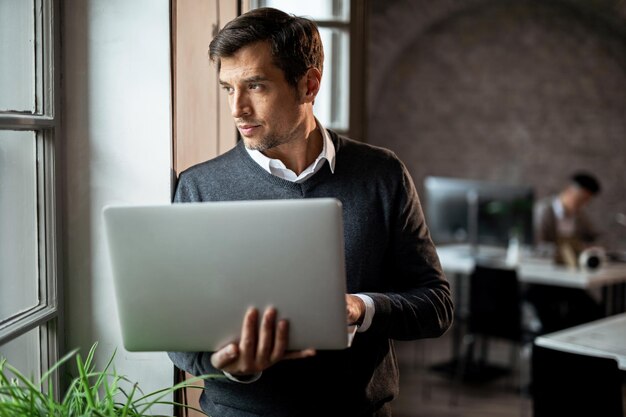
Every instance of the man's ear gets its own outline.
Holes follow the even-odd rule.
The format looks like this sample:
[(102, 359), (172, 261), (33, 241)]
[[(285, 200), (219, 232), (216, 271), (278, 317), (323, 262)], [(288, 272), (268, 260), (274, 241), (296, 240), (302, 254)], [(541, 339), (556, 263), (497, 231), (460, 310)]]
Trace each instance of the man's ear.
[(303, 102), (308, 103), (313, 103), (320, 89), (321, 77), (320, 71), (316, 68), (309, 68), (301, 80), (301, 84), (302, 98)]

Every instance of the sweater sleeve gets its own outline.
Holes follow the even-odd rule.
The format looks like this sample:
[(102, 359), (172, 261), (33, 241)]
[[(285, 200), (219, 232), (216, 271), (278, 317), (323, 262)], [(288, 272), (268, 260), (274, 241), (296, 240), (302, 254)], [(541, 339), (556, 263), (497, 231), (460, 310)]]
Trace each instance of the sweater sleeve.
[(394, 188), (394, 193), (388, 206), (391, 227), (390, 234), (389, 262), (384, 280), (390, 282), (390, 291), (382, 293), (365, 293), (374, 299), (376, 311), (370, 331), (380, 332), (393, 339), (408, 340), (441, 336), (450, 326), (453, 319), (453, 304), (449, 284), (444, 274), (434, 245), (427, 227), (419, 198), (413, 182), (404, 164), (396, 159), (397, 164), (395, 177), (400, 179)]
[(172, 362), (180, 369), (192, 375), (197, 376), (212, 374), (216, 374), (223, 375), (222, 372), (213, 367), (210, 362), (211, 352), (167, 352), (168, 355)]

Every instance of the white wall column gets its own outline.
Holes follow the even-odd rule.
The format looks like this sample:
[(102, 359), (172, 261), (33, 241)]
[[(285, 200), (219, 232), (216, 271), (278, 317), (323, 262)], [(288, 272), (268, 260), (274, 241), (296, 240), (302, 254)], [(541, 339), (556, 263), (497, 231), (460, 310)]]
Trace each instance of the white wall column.
[(79, 347), (85, 352), (95, 342), (99, 343), (96, 356), (101, 367), (117, 349), (115, 365), (117, 372), (138, 382), (146, 393), (172, 384), (172, 365), (165, 353), (131, 353), (123, 350), (101, 215), (102, 208), (108, 203), (164, 203), (170, 201), (172, 183), (171, 176), (170, 23), (170, 0), (65, 0), (63, 6), (63, 22), (62, 37), (63, 64), (62, 87), (64, 95), (62, 112), (65, 180), (64, 209), (64, 231), (65, 341), (67, 349)]

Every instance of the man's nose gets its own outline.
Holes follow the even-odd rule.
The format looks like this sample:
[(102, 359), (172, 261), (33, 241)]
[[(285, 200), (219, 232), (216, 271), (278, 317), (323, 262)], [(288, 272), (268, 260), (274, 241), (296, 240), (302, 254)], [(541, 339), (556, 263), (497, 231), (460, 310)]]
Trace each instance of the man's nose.
[(234, 118), (239, 118), (250, 114), (250, 104), (248, 95), (244, 93), (246, 92), (235, 91), (231, 97), (231, 113)]

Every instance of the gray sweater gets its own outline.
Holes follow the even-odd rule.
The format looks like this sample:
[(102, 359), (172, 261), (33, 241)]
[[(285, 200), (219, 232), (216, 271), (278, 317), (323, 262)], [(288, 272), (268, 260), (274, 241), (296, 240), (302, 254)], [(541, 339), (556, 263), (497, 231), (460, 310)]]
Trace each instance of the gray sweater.
[[(202, 410), (214, 417), (285, 416), (390, 416), (389, 402), (398, 394), (398, 371), (392, 339), (407, 340), (441, 336), (452, 323), (453, 309), (450, 291), (428, 231), (414, 185), (403, 163), (390, 151), (354, 141), (329, 131), (336, 148), (336, 170), (332, 174), (327, 163), (316, 174), (299, 185), (269, 174), (250, 158), (241, 142), (232, 150), (216, 158), (189, 168), (180, 175), (174, 202), (335, 197), (343, 204), (347, 287), (349, 293), (365, 293), (374, 300), (376, 312), (370, 328), (362, 333), (357, 333), (350, 348), (340, 351), (318, 351), (317, 355), (307, 359), (283, 361), (267, 369), (259, 380), (250, 384), (240, 384), (223, 378), (207, 380), (201, 399)], [(194, 375), (220, 372), (210, 365), (210, 352), (168, 352), (169, 356), (176, 366)], [(205, 331), (199, 319), (197, 331)]]

